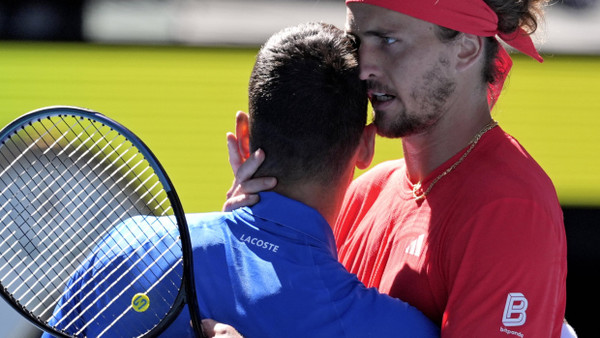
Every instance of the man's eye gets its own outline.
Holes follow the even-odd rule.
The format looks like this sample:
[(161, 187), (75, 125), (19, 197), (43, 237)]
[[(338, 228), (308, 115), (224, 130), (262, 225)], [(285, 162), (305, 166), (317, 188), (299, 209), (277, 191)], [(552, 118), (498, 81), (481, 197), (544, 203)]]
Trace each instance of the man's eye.
[(384, 44), (389, 44), (387, 45), (395, 43), (397, 40), (396, 38), (388, 37), (382, 37), (382, 40)]

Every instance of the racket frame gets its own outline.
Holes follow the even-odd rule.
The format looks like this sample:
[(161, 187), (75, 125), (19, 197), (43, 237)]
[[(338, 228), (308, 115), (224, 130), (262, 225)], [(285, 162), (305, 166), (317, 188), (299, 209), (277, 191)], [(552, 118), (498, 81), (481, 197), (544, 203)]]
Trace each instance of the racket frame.
[[(4, 143), (12, 134), (26, 125), (42, 119), (57, 116), (74, 116), (84, 119), (89, 119), (103, 124), (118, 132), (135, 146), (154, 170), (164, 189), (171, 203), (180, 233), (182, 247), (183, 265), (183, 279), (182, 288), (176, 298), (172, 308), (164, 319), (146, 335), (158, 336), (178, 317), (186, 302), (190, 313), (191, 323), (196, 337), (205, 337), (202, 329), (201, 320), (195, 289), (193, 265), (193, 253), (188, 225), (185, 218), (185, 214), (179, 198), (165, 170), (156, 157), (144, 142), (131, 131), (116, 121), (98, 112), (84, 108), (72, 106), (50, 106), (34, 110), (21, 116), (13, 121), (0, 131), (0, 145)], [(19, 301), (12, 296), (4, 286), (0, 285), (0, 294), (11, 307), (37, 327), (42, 330), (59, 337), (73, 337), (50, 326), (43, 319), (38, 317), (21, 306)]]

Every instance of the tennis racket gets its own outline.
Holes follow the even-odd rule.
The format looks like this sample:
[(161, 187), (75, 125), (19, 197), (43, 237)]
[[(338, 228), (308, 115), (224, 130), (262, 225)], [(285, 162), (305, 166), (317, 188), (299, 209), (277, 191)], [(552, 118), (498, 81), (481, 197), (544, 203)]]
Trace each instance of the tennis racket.
[(156, 336), (165, 330), (178, 316), (186, 304), (192, 321), (185, 321), (194, 336), (203, 337), (194, 286), (191, 241), (182, 206), (166, 173), (148, 147), (130, 131), (118, 123), (96, 112), (75, 107), (57, 106), (36, 110), (19, 118), (0, 131), (0, 293), (9, 304), (34, 324), (49, 334), (60, 337), (113, 337)]

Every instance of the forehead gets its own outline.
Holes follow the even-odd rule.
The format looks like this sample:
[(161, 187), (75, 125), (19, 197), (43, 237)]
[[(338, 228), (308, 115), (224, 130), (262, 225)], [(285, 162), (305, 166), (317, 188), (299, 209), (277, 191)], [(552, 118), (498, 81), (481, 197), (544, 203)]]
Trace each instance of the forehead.
[(381, 7), (373, 5), (361, 3), (347, 3), (347, 10), (346, 31), (359, 35), (371, 32), (376, 32), (380, 33), (409, 31), (418, 32), (429, 31), (433, 29), (434, 25), (428, 22), (423, 21), (401, 13)]

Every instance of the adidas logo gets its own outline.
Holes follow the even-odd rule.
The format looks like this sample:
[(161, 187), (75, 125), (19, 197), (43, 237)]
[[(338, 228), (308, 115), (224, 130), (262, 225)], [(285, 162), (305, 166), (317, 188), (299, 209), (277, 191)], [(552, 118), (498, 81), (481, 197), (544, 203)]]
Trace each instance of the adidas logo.
[(423, 248), (423, 245), (425, 234), (420, 234), (422, 235), (418, 236), (415, 240), (411, 241), (407, 248), (406, 248), (405, 252), (411, 255), (418, 257), (420, 256)]

